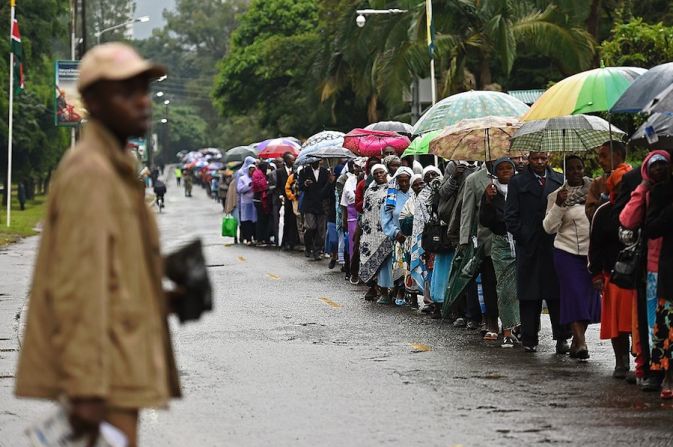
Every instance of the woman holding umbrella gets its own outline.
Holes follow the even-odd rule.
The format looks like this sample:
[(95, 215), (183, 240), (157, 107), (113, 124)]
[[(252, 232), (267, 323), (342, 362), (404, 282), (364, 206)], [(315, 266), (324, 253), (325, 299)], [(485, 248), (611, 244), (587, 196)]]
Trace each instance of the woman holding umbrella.
[(548, 204), (543, 224), (546, 234), (555, 234), (554, 245), (554, 263), (560, 287), (560, 324), (569, 324), (573, 335), (569, 356), (582, 360), (588, 360), (589, 354), (585, 339), (585, 334), (588, 324), (600, 322), (600, 298), (598, 292), (593, 288), (591, 276), (587, 269), (587, 260), (590, 232), (590, 227), (585, 208), (586, 199), (592, 180), (584, 176), (584, 163), (576, 154), (566, 157), (566, 183), (548, 196)]

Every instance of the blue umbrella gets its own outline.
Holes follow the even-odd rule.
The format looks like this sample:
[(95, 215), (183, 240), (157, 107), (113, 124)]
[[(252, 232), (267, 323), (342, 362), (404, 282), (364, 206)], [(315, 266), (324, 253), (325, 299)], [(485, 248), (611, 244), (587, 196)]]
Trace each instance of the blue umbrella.
[(638, 113), (644, 110), (658, 94), (673, 84), (673, 62), (659, 65), (652, 68), (634, 80), (610, 110), (613, 113), (623, 112), (634, 113)]

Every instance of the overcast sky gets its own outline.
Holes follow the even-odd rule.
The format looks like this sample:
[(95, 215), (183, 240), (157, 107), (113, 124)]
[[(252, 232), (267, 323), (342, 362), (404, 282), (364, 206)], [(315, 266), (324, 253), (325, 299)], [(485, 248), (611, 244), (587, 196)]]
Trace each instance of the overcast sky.
[(146, 23), (139, 23), (134, 26), (134, 37), (138, 39), (143, 39), (149, 37), (153, 28), (161, 28), (164, 24), (162, 13), (164, 9), (173, 9), (176, 0), (136, 0), (136, 17), (148, 16), (150, 17), (150, 21)]

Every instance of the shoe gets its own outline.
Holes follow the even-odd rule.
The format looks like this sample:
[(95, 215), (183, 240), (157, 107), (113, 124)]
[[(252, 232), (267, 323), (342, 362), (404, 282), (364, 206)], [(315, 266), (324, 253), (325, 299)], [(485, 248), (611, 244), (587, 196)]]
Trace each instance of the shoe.
[(590, 357), (588, 350), (589, 349), (583, 348), (581, 349), (579, 349), (576, 353), (576, 358), (580, 361), (585, 361), (589, 359)]
[(465, 319), (461, 317), (459, 317), (453, 322), (453, 326), (457, 328), (464, 328), (466, 325), (467, 324)]
[(631, 384), (638, 384), (639, 381), (638, 380), (634, 371), (628, 371), (625, 379), (626, 383)]
[(314, 255), (313, 260), (316, 261), (322, 261), (323, 258), (322, 257), (320, 254), (316, 254), (318, 255)]
[(346, 274), (345, 276), (345, 280), (350, 282), (350, 278), (351, 278), (349, 274)]
[(483, 336), (483, 340), (486, 341), (497, 341), (498, 339), (498, 334), (495, 332), (487, 331)]
[(310, 251), (306, 251), (305, 250), (304, 255), (306, 258), (310, 258), (311, 256), (311, 255)]
[(356, 276), (351, 276), (349, 279), (350, 284), (354, 285), (358, 285), (359, 283), (359, 278)]
[(392, 305), (393, 303), (393, 302), (389, 295), (387, 296), (381, 296), (376, 302), (377, 304), (384, 305)]
[(479, 329), (480, 325), (480, 324), (474, 321), (470, 320), (466, 323), (466, 329), (473, 330)]
[(512, 337), (513, 335), (520, 344), (522, 341), (522, 339), (521, 326), (517, 326), (512, 329)]
[(407, 305), (407, 303), (404, 298), (402, 298), (398, 297), (397, 299), (396, 297), (395, 304), (396, 306), (401, 307)]
[(375, 291), (372, 292), (371, 290), (365, 294), (364, 299), (367, 301), (373, 301), (377, 299), (378, 293)]
[(431, 304), (425, 304), (423, 308), (420, 311), (421, 313), (428, 314), (432, 313), (434, 311), (434, 307), (435, 307), (434, 303), (429, 303)]
[(523, 347), (525, 352), (529, 353), (533, 353), (537, 352), (537, 346), (531, 345), (524, 345)]
[(442, 319), (442, 306), (438, 304), (435, 304), (433, 311), (431, 315), (431, 318), (437, 320)]
[(336, 264), (336, 259), (331, 259), (328, 265), (328, 267), (330, 270), (335, 268)]
[(568, 354), (570, 350), (570, 346), (567, 340), (557, 340), (556, 345), (556, 354), (559, 355), (564, 355)]
[(663, 378), (661, 374), (654, 373), (649, 375), (643, 382), (640, 389), (645, 392), (656, 392), (661, 389), (661, 385)]
[(516, 338), (513, 336), (507, 336), (506, 338), (505, 336), (501, 345), (502, 348), (514, 348), (517, 343)]
[(613, 372), (612, 376), (614, 379), (618, 379), (621, 380), (625, 379), (628, 372), (628, 368), (624, 366), (616, 366)]

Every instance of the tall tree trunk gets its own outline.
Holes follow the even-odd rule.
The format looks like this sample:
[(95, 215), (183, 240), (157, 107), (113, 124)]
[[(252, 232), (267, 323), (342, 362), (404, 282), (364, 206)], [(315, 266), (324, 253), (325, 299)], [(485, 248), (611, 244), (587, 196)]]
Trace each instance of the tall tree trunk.
[(479, 90), (482, 90), (488, 85), (492, 84), (492, 73), (490, 65), (489, 57), (486, 55), (482, 55), (482, 59), (480, 63)]
[(368, 108), (368, 118), (371, 123), (374, 123), (379, 121), (378, 116), (378, 96), (374, 93), (370, 98)]
[(601, 0), (592, 0), (591, 2), (589, 15), (587, 19), (586, 27), (588, 32), (592, 35), (598, 43), (598, 31), (600, 14)]

